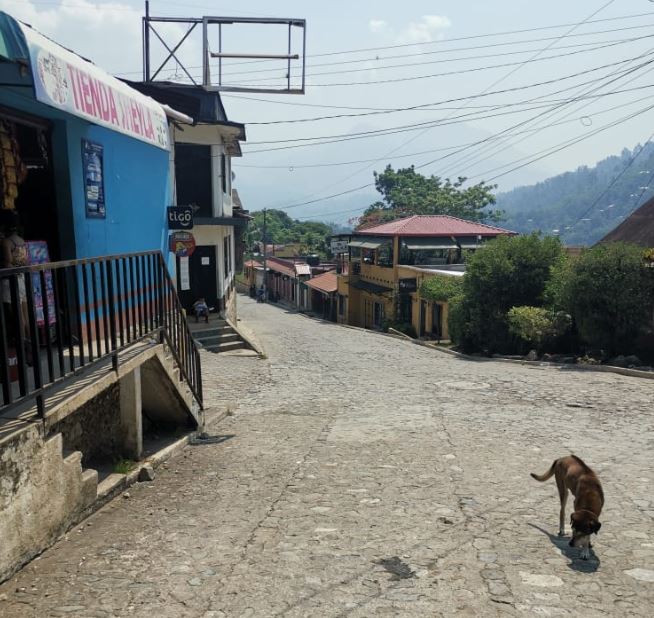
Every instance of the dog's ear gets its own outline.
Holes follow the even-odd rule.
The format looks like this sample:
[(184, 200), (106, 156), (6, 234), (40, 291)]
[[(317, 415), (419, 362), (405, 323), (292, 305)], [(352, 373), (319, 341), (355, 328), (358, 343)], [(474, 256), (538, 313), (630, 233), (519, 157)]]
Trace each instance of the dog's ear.
[(576, 517), (576, 513), (574, 512), (572, 512), (570, 518), (570, 524), (573, 528), (577, 525), (578, 521), (578, 517)]
[(601, 523), (600, 522), (596, 520), (592, 525), (591, 528), (591, 532), (595, 534), (597, 534), (601, 527)]

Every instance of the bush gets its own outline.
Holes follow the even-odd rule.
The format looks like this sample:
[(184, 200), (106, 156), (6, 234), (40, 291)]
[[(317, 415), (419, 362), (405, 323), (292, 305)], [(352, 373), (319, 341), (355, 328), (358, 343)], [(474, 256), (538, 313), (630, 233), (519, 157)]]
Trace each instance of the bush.
[(451, 341), (457, 345), (462, 351), (473, 351), (473, 344), (470, 336), (469, 323), (469, 312), (465, 297), (461, 295), (450, 298), (448, 305), (448, 329)]
[(548, 289), (557, 307), (571, 313), (583, 342), (590, 348), (604, 349), (611, 355), (631, 352), (638, 336), (651, 319), (654, 296), (654, 272), (644, 261), (642, 248), (624, 243), (607, 243), (586, 250), (566, 267), (553, 270), (553, 276)]
[(459, 276), (435, 276), (425, 279), (421, 284), (419, 290), (420, 297), (424, 299), (439, 302), (447, 302), (451, 298), (455, 296), (461, 295), (463, 287), (463, 278)]
[(569, 329), (571, 322), (571, 317), (563, 312), (554, 312), (548, 309), (529, 306), (511, 308), (507, 315), (509, 331), (514, 336), (540, 351), (543, 347), (562, 335)]
[(456, 315), (451, 319), (455, 330), (450, 330), (451, 338), (461, 347), (488, 353), (513, 351), (515, 342), (508, 329), (507, 313), (512, 307), (525, 306), (542, 306), (546, 284), (549, 278), (551, 268), (560, 261), (562, 252), (559, 240), (553, 237), (541, 237), (535, 234), (512, 237), (499, 237), (478, 250), (469, 260), (463, 284), (464, 299), (455, 311)]

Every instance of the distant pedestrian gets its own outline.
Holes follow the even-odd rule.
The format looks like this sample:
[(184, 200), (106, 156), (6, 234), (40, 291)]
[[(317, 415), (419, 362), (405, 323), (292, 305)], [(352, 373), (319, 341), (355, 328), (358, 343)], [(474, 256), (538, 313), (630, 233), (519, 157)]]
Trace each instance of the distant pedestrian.
[(263, 285), (257, 290), (256, 298), (258, 303), (263, 303), (264, 301), (265, 291)]

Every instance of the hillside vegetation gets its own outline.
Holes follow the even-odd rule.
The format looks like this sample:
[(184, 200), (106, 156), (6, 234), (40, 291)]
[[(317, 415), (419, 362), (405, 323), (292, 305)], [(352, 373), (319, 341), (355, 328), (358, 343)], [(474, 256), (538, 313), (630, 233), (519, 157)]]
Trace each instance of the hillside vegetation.
[[(641, 204), (654, 195), (654, 144), (650, 142), (644, 146), (638, 145), (632, 150), (625, 148), (620, 155), (608, 157), (592, 167), (583, 166), (574, 171), (556, 176), (531, 186), (519, 187), (509, 192), (497, 194), (496, 207), (506, 213), (501, 226), (520, 232), (542, 231), (547, 234), (559, 234), (562, 241), (568, 245), (592, 245), (614, 228), (627, 216)], [(625, 167), (634, 155), (638, 155), (634, 162), (587, 214), (586, 212), (612, 181)], [(651, 185), (647, 190), (642, 188)]]

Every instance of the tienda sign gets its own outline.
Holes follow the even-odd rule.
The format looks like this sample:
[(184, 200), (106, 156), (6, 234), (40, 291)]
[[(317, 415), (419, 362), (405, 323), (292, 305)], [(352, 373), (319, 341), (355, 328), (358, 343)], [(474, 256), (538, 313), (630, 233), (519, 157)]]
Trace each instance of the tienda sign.
[(94, 65), (44, 37), (30, 27), (20, 24), (29, 49), (36, 96), (39, 101), (97, 124), (117, 131), (164, 149), (169, 149), (169, 136), (166, 115), (159, 104), (106, 73)]

